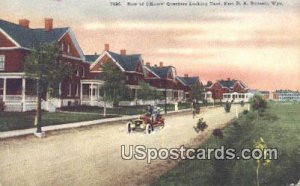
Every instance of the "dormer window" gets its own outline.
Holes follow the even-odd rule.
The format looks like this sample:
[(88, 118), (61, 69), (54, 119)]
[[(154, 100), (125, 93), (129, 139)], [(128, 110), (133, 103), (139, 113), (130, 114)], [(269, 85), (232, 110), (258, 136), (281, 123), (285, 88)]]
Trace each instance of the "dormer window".
[(5, 69), (5, 56), (4, 55), (0, 55), (0, 71), (4, 71)]

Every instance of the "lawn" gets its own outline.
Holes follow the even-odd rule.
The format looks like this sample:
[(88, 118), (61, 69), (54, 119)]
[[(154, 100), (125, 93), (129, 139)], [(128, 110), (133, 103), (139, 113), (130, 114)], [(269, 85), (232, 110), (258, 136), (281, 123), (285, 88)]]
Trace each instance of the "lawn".
[[(268, 148), (278, 148), (278, 160), (272, 160), (270, 164), (266, 166), (261, 166), (259, 179), (260, 185), (270, 185), (274, 186), (289, 185), (292, 183), (297, 183), (300, 179), (300, 135), (300, 104), (288, 103), (269, 103), (268, 108), (258, 119), (256, 113), (252, 112), (242, 114), (238, 120), (234, 121), (227, 127), (223, 130), (224, 136), (223, 140), (218, 140), (212, 135), (200, 148), (215, 148), (223, 145), (227, 148), (236, 148), (238, 151), (243, 148), (253, 148), (254, 141), (261, 137), (264, 139)], [(182, 161), (172, 170), (159, 178), (153, 185), (233, 185), (256, 185), (256, 162), (252, 158), (251, 160), (190, 160)]]
[[(0, 132), (5, 131), (31, 128), (35, 127), (33, 123), (34, 119), (34, 112), (3, 112), (5, 113), (0, 113)], [(43, 112), (42, 116), (42, 120), (43, 126), (68, 123), (74, 122), (85, 121), (100, 119), (105, 117), (93, 113), (89, 114), (85, 114), (63, 113), (55, 113)], [(110, 117), (118, 117), (116, 116), (107, 116)]]

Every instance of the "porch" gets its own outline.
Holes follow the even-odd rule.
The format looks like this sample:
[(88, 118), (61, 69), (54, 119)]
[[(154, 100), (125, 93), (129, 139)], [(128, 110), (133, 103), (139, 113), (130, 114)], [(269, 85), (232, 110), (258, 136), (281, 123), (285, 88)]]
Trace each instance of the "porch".
[(0, 73), (0, 99), (4, 102), (6, 107), (6, 111), (25, 111), (32, 110), (36, 108), (36, 97), (34, 89), (33, 85), (34, 87), (35, 85), (34, 80), (26, 78), (24, 73)]
[[(104, 81), (100, 80), (81, 80), (80, 83), (80, 101), (81, 105), (96, 106), (102, 107), (104, 106), (104, 102), (103, 95), (101, 95), (101, 90), (100, 92), (101, 87), (104, 83)], [(110, 103), (106, 106), (111, 107)]]
[(254, 96), (250, 93), (240, 93), (234, 92), (232, 93), (223, 93), (223, 97), (222, 102), (228, 102), (226, 101), (231, 102), (238, 103), (242, 101), (245, 102), (249, 102), (251, 97)]

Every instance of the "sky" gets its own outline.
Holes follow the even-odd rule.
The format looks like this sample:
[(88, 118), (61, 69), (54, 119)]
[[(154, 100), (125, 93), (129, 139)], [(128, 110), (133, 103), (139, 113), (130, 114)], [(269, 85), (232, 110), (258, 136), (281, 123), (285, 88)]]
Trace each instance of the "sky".
[[(118, 52), (122, 49), (126, 49), (128, 54), (141, 53), (145, 62), (149, 62), (153, 65), (162, 62), (166, 65), (171, 65), (176, 67), (178, 75), (199, 76), (204, 84), (209, 80), (213, 81), (230, 78), (242, 80), (252, 89), (268, 90), (285, 89), (300, 90), (300, 1), (294, 0), (284, 0), (282, 6), (264, 6), (260, 5), (244, 6), (159, 6), (152, 7), (146, 6), (126, 6), (126, 2), (151, 2), (158, 3), (177, 2), (181, 3), (188, 2), (209, 2), (205, 0), (200, 1), (194, 0), (133, 0), (121, 1), (122, 6), (112, 6), (108, 0), (1, 0), (0, 18), (6, 20), (17, 23), (19, 19), (24, 18), (29, 19), (31, 28), (43, 27), (43, 21), (46, 16), (54, 19), (54, 27), (71, 27), (75, 34), (85, 54), (103, 53), (105, 43), (109, 43), (111, 51)], [(269, 0), (263, 0), (260, 2), (272, 2)], [(219, 1), (224, 4), (224, 0)], [(230, 0), (226, 2), (236, 2)]]

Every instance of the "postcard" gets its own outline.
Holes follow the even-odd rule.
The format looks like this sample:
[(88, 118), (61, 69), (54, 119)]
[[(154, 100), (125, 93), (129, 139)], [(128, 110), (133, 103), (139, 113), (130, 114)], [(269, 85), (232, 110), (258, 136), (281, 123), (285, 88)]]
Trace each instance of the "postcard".
[(155, 186), (182, 185), (209, 186), (213, 185), (250, 186), (273, 185), (300, 186), (300, 2), (295, 0), (67, 0), (1, 0), (0, 13), (0, 186), (19, 185), (41, 186), (60, 185), (95, 185), (103, 186), (126, 185), (144, 185)]

